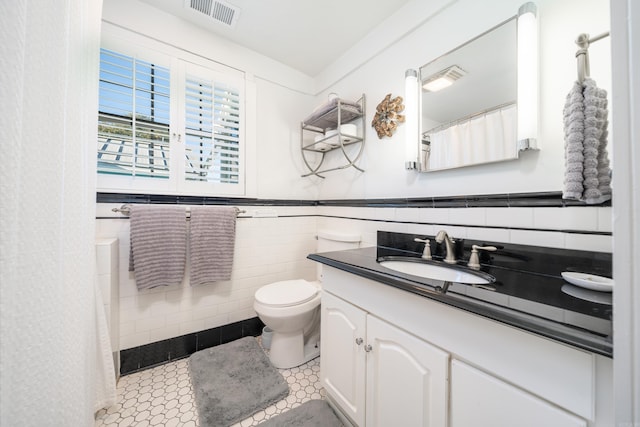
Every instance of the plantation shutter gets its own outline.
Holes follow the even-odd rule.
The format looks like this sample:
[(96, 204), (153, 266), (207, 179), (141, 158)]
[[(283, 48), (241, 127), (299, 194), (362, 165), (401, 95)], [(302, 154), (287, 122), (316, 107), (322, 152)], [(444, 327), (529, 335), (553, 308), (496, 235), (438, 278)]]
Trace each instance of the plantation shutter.
[(98, 148), (98, 173), (106, 174), (160, 178), (169, 178), (170, 170), (169, 142), (170, 100), (170, 73), (169, 68), (118, 53), (105, 49), (101, 49), (100, 63)]
[(185, 180), (225, 184), (240, 184), (241, 96), (239, 89), (230, 84), (186, 73), (185, 105)]

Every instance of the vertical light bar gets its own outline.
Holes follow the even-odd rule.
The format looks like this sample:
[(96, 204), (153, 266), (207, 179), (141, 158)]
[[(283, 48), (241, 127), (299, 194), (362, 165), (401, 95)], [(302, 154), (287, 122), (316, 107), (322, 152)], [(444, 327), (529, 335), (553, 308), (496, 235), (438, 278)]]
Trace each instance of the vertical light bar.
[(405, 73), (405, 148), (406, 152), (405, 161), (405, 169), (410, 170), (414, 170), (418, 168), (419, 158), (418, 160), (419, 138), (418, 95), (418, 74), (416, 70), (412, 69), (408, 69)]
[(538, 41), (536, 13), (537, 9), (535, 3), (529, 2), (522, 5), (519, 9), (517, 23), (517, 68), (518, 72), (517, 83), (517, 129), (518, 149), (532, 149), (536, 148), (538, 114)]

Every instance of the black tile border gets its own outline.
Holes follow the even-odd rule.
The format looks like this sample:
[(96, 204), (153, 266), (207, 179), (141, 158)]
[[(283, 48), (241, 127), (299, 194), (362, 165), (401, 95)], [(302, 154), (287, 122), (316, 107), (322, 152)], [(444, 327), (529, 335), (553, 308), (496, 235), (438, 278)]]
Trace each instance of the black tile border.
[(611, 200), (599, 205), (589, 205), (584, 202), (562, 199), (562, 192), (532, 192), (530, 193), (521, 193), (474, 195), (443, 197), (408, 198), (378, 199), (352, 199), (330, 200), (320, 200), (316, 202), (318, 206), (363, 207), (415, 208), (463, 208), (486, 207), (600, 207), (611, 207)]
[[(588, 205), (583, 202), (562, 199), (562, 192), (535, 192), (531, 193), (496, 194), (447, 197), (368, 199), (348, 199), (312, 201), (308, 200), (288, 200), (208, 197), (159, 195), (149, 195), (110, 193), (97, 193), (97, 203), (148, 203), (171, 204), (212, 205), (254, 206), (295, 206), (358, 207), (393, 208), (454, 208), (531, 207), (611, 207), (611, 200), (599, 205)], [(315, 216), (390, 223), (404, 223), (428, 225), (445, 225), (461, 227), (504, 229), (515, 230), (559, 232), (577, 234), (612, 236), (612, 232), (571, 229), (552, 229), (479, 225), (465, 224), (433, 223), (379, 219), (334, 215), (316, 214), (312, 215), (282, 215), (288, 217)], [(96, 217), (96, 219), (128, 219), (127, 216), (108, 217)]]
[(324, 206), (357, 207), (408, 208), (462, 208), (485, 207), (611, 207), (611, 200), (599, 205), (588, 205), (584, 202), (562, 199), (562, 192), (541, 192), (473, 195), (446, 197), (357, 199), (318, 200), (238, 198), (166, 195), (119, 193), (113, 193), (97, 192), (96, 197), (96, 203), (128, 203), (212, 205), (257, 206)]
[(317, 202), (310, 200), (301, 200), (293, 199), (289, 200), (269, 199), (245, 198), (219, 197), (192, 196), (170, 195), (143, 194), (121, 193), (114, 193), (96, 192), (96, 203), (129, 203), (152, 204), (174, 204), (197, 205), (222, 205), (245, 206), (316, 206)]
[(120, 351), (120, 375), (126, 375), (156, 366), (187, 357), (200, 350), (227, 343), (246, 336), (257, 336), (261, 334), (264, 324), (257, 316), (249, 319), (206, 330), (196, 332)]

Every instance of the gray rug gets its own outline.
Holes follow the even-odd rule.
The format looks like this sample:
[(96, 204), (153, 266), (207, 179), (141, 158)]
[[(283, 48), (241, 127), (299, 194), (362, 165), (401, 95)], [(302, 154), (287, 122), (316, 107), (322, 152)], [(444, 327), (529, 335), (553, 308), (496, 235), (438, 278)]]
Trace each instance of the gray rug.
[(288, 385), (280, 373), (272, 365), (254, 337), (246, 337), (229, 343), (196, 352), (189, 357), (189, 367), (199, 418), (199, 427), (229, 426), (244, 419), (286, 397), (289, 391)]
[(327, 402), (323, 400), (312, 400), (304, 403), (302, 405), (282, 413), (260, 424), (260, 427), (342, 427), (343, 425)]

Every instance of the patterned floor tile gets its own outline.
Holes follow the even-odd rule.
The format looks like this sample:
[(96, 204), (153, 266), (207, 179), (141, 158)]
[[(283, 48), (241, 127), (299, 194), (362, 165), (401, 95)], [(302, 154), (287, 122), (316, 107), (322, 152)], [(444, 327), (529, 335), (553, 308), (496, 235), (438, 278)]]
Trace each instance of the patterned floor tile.
[[(199, 427), (198, 418), (188, 366), (188, 359), (182, 359), (153, 368), (121, 377), (117, 386), (118, 400), (116, 404), (97, 413), (95, 427), (155, 426), (172, 427)], [(298, 367), (279, 370), (289, 385), (290, 393), (286, 398), (242, 421), (231, 427), (246, 427), (255, 426), (274, 416), (296, 407), (309, 400), (325, 398), (325, 392), (320, 383), (320, 357)]]

